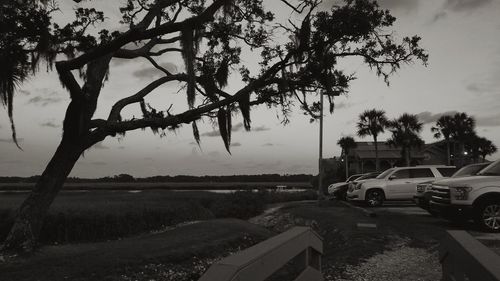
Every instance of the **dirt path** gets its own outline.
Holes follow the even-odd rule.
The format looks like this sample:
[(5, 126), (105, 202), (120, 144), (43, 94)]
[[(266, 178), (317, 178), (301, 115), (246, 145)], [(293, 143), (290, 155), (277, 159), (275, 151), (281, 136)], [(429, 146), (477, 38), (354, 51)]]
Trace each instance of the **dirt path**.
[(375, 280), (408, 280), (431, 281), (440, 279), (441, 270), (437, 255), (436, 246), (445, 233), (446, 225), (424, 213), (406, 212), (386, 212), (382, 210), (378, 212), (376, 217), (367, 217), (365, 212), (347, 206), (335, 201), (330, 201), (327, 207), (318, 207), (316, 203), (305, 203), (280, 207), (254, 221), (274, 231), (283, 231), (295, 225), (308, 225), (313, 227), (324, 239), (323, 269), (325, 280), (351, 280), (356, 281)]
[(0, 263), (0, 280), (5, 281), (40, 280), (108, 280), (158, 280), (173, 281), (196, 280), (212, 262), (242, 247), (247, 247), (266, 239), (272, 235), (269, 231), (256, 225), (244, 221), (233, 219), (221, 219), (190, 224), (161, 233), (150, 234), (114, 241), (95, 243), (74, 244), (44, 247), (28, 259), (20, 258)]

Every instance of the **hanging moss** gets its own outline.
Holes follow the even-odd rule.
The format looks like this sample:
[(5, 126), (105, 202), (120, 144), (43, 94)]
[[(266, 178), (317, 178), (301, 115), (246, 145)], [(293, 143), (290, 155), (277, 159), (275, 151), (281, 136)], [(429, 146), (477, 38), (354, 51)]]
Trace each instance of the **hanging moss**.
[(250, 131), (251, 127), (250, 122), (251, 124), (250, 115), (250, 94), (246, 95), (246, 96), (239, 100), (239, 107), (243, 117), (243, 121), (244, 127), (246, 131)]
[(228, 126), (227, 116), (228, 116), (226, 111), (224, 108), (220, 108), (217, 114), (217, 117), (219, 129), (220, 134), (225, 146), (226, 150), (231, 154), (230, 149), (230, 132), (231, 128), (229, 127)]
[(193, 120), (192, 125), (193, 135), (195, 139), (196, 143), (197, 141), (198, 146), (200, 146), (200, 136), (199, 131), (195, 120), (194, 122)]

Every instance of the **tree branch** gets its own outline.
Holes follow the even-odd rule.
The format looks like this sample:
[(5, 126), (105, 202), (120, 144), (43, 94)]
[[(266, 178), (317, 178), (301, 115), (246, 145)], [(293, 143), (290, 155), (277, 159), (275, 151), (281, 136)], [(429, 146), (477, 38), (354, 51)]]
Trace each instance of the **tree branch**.
[(112, 108), (108, 117), (108, 121), (115, 122), (120, 120), (120, 113), (123, 108), (130, 104), (140, 102), (146, 96), (155, 89), (163, 84), (168, 82), (177, 80), (178, 81), (187, 81), (187, 74), (178, 74), (176, 75), (171, 75), (157, 79), (135, 94), (131, 96), (122, 99), (115, 103)]
[(128, 43), (141, 40), (151, 39), (166, 34), (180, 31), (188, 27), (200, 27), (205, 22), (210, 20), (220, 7), (222, 7), (228, 0), (216, 0), (199, 15), (187, 19), (181, 22), (168, 22), (151, 29), (146, 29), (152, 22), (156, 15), (157, 11), (177, 2), (177, 0), (166, 0), (157, 2), (157, 6), (149, 11), (141, 22), (120, 36), (108, 43), (100, 45), (93, 49), (73, 59), (65, 61), (60, 61), (56, 63), (61, 69), (70, 70), (81, 68), (90, 61), (102, 56), (115, 52)]

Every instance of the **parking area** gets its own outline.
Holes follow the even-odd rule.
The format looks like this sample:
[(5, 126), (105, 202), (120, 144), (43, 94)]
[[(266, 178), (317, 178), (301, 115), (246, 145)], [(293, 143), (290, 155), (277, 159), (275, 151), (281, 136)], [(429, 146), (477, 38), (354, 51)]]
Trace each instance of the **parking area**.
[(432, 216), (425, 210), (410, 202), (386, 202), (383, 206), (374, 208), (366, 208), (368, 210), (376, 213), (379, 218), (383, 221), (388, 218), (391, 218), (408, 216), (408, 223), (407, 227), (412, 228), (422, 228), (427, 229), (430, 233), (435, 232), (439, 232), (443, 230), (465, 230), (477, 239), (499, 254), (500, 254), (500, 233), (491, 233), (485, 232), (477, 228), (472, 222), (462, 223), (453, 223), (443, 219)]

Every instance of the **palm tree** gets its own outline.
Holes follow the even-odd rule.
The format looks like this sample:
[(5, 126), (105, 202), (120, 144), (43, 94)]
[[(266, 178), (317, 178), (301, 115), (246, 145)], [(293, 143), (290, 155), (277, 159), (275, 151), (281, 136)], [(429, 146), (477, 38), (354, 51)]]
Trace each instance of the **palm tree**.
[(473, 117), (469, 116), (465, 113), (456, 113), (453, 117), (453, 129), (450, 135), (452, 139), (456, 141), (459, 145), (459, 152), (460, 166), (464, 166), (464, 161), (465, 145), (467, 141), (471, 139), (472, 136), (476, 134), (475, 131), (475, 120)]
[(418, 117), (415, 115), (405, 113), (398, 118), (388, 123), (389, 128), (392, 133), (392, 137), (387, 141), (388, 144), (393, 146), (402, 148), (402, 153), (406, 162), (406, 166), (410, 166), (411, 150), (412, 147), (420, 147), (424, 142), (419, 135), (422, 129), (423, 123), (419, 122)]
[(454, 124), (453, 119), (453, 117), (449, 115), (442, 115), (437, 121), (435, 126), (430, 129), (434, 133), (434, 137), (437, 139), (441, 138), (441, 136), (443, 137), (446, 143), (447, 149), (447, 164), (451, 166), (450, 151), (450, 137), (454, 129), (453, 128)]
[(477, 145), (479, 154), (482, 158), (482, 161), (485, 162), (486, 160), (486, 156), (491, 155), (497, 152), (498, 150), (496, 146), (492, 141), (487, 139), (483, 137), (480, 137), (479, 136)]
[(337, 143), (342, 149), (342, 155), (344, 155), (346, 178), (346, 180), (349, 176), (349, 173), (348, 156), (350, 150), (355, 148), (358, 146), (357, 145), (353, 137), (349, 136), (347, 136), (339, 139)]
[(376, 168), (377, 172), (379, 170), (378, 147), (378, 134), (383, 133), (388, 121), (383, 110), (372, 109), (365, 111), (359, 115), (359, 120), (357, 124), (358, 132), (357, 130), (357, 135), (361, 137), (372, 136), (374, 141), (375, 147)]

